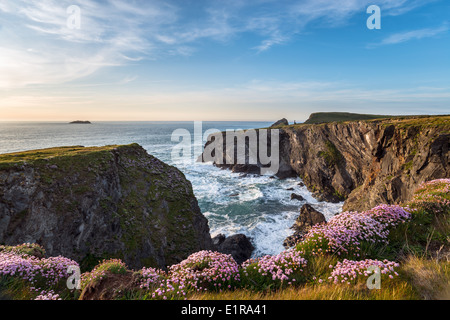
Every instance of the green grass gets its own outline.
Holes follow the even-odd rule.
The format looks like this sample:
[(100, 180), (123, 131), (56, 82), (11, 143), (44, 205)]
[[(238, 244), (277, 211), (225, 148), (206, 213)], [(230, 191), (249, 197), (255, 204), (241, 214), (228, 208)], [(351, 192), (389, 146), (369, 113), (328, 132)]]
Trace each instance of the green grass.
[(421, 115), (399, 116), (376, 115), (345, 113), (336, 112), (336, 113), (331, 112), (329, 113), (313, 113), (308, 120), (303, 123), (296, 124), (292, 124), (288, 126), (281, 126), (278, 128), (296, 128), (308, 125), (325, 125), (328, 123), (339, 123), (356, 121), (375, 122), (385, 127), (395, 124), (396, 128), (406, 130), (413, 127), (420, 129), (435, 128), (439, 129), (439, 133), (442, 134), (450, 133), (450, 115)]
[(25, 162), (33, 162), (41, 160), (49, 160), (55, 158), (68, 157), (79, 156), (83, 156), (103, 151), (110, 151), (123, 146), (116, 145), (108, 145), (110, 146), (96, 147), (87, 147), (77, 146), (59, 147), (28, 151), (4, 154), (0, 154), (0, 168), (9, 166), (17, 164), (21, 164)]
[(348, 121), (371, 120), (376, 119), (387, 118), (391, 118), (394, 116), (384, 115), (360, 114), (355, 113), (339, 112), (319, 112), (317, 113), (312, 113), (307, 121), (303, 122), (306, 124), (315, 124), (331, 122)]

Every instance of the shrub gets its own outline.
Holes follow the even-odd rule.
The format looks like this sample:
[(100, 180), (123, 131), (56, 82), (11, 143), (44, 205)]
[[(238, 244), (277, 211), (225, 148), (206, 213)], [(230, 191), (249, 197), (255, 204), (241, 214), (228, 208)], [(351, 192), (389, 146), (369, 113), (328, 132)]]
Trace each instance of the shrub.
[(53, 289), (61, 289), (65, 288), (65, 282), (69, 276), (67, 272), (68, 267), (72, 265), (78, 265), (75, 261), (61, 256), (41, 259), (24, 253), (20, 253), (24, 246), (22, 245), (16, 250), (4, 251), (0, 252), (0, 277), (5, 278), (13, 278), (9, 280), (18, 280), (18, 286), (29, 291), (30, 295), (34, 295), (35, 293), (44, 292), (42, 288), (46, 290)]
[[(351, 282), (356, 283), (356, 282), (360, 276), (368, 277), (373, 271), (368, 271), (369, 267), (378, 267), (381, 273), (380, 276), (385, 275), (391, 279), (399, 275), (394, 268), (399, 267), (398, 263), (386, 260), (383, 261), (368, 259), (358, 261), (354, 261), (345, 259), (341, 262), (338, 262), (334, 267), (330, 265), (330, 268), (333, 268), (331, 275), (328, 279), (336, 284), (339, 283), (345, 283), (350, 284)], [(375, 269), (373, 272), (376, 273)]]
[(281, 286), (304, 280), (305, 278), (303, 271), (307, 264), (307, 260), (302, 257), (301, 252), (291, 249), (281, 252), (280, 254), (273, 256), (267, 255), (260, 258), (247, 260), (242, 265), (243, 280), (246, 285), (255, 288), (264, 289), (276, 286)]
[(388, 236), (392, 228), (410, 219), (411, 214), (403, 208), (399, 206), (382, 205), (365, 212), (343, 212), (331, 218), (327, 224), (321, 224), (313, 226), (304, 237), (304, 240), (297, 245), (297, 250), (303, 251), (308, 255), (325, 254), (329, 253), (344, 257), (359, 257), (369, 253), (368, 248), (372, 249), (372, 245), (384, 244), (388, 244)]
[(238, 265), (231, 255), (210, 251), (201, 251), (191, 255), (185, 260), (178, 264), (171, 266), (169, 270), (169, 276), (172, 282), (179, 283), (183, 283), (184, 285), (197, 290), (220, 290), (224, 288), (230, 288), (238, 282), (240, 281), (239, 269)]

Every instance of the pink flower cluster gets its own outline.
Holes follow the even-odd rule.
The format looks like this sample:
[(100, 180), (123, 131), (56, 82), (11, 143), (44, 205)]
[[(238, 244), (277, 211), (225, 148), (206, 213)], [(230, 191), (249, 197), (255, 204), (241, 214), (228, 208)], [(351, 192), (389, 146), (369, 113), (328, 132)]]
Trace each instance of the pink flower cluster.
[(36, 299), (39, 300), (54, 300), (59, 299), (59, 295), (56, 295), (52, 290), (43, 292), (41, 288), (35, 288), (35, 286), (39, 286), (47, 288), (56, 288), (61, 282), (66, 280), (69, 276), (67, 270), (69, 266), (78, 266), (77, 262), (61, 256), (41, 259), (20, 252), (25, 248), (30, 248), (29, 244), (25, 244), (14, 248), (14, 250), (0, 252), (0, 276), (16, 277), (29, 283), (29, 289), (32, 294), (36, 293), (40, 293)]
[(220, 288), (234, 281), (239, 281), (239, 267), (238, 265), (231, 255), (210, 251), (201, 251), (191, 255), (181, 263), (171, 266), (169, 270), (169, 275), (172, 281), (179, 280), (192, 287), (201, 290), (211, 286)]
[(32, 257), (23, 257), (13, 252), (0, 252), (0, 276), (15, 276), (27, 281), (33, 283), (39, 268), (38, 265), (39, 259)]
[(0, 254), (0, 276), (15, 276), (34, 284), (39, 280), (44, 280), (46, 286), (56, 286), (61, 280), (65, 280), (68, 276), (67, 271), (68, 267), (72, 265), (78, 265), (75, 261), (61, 256), (41, 259), (32, 256), (24, 255), (20, 255), (14, 252), (4, 252)]
[(411, 214), (402, 207), (395, 205), (381, 205), (365, 212), (343, 212), (331, 218), (327, 224), (321, 224), (313, 226), (305, 236), (304, 241), (313, 245), (312, 253), (315, 254), (330, 252), (336, 253), (339, 255), (343, 253), (355, 253), (359, 255), (361, 241), (372, 243), (387, 242), (390, 228), (406, 221), (411, 218)]
[(411, 204), (416, 207), (419, 206), (429, 210), (438, 211), (444, 211), (450, 209), (450, 179), (438, 179), (422, 183), (415, 192), (412, 199)]
[(151, 268), (142, 268), (142, 279), (140, 288), (152, 291), (152, 298), (163, 299), (185, 297), (188, 290), (204, 291), (213, 290), (221, 291), (227, 288), (231, 288), (233, 284), (240, 281), (239, 267), (231, 255), (210, 251), (201, 251), (191, 255), (186, 259), (179, 263), (170, 267), (167, 273), (157, 269)]
[(159, 287), (162, 283), (167, 275), (161, 270), (154, 268), (145, 268), (141, 269), (142, 277), (140, 288), (143, 289), (149, 290), (156, 286), (157, 287)]
[(442, 179), (437, 179), (425, 182), (422, 182), (419, 186), (419, 187), (416, 191), (416, 192), (420, 192), (422, 190), (427, 189), (430, 187), (439, 186), (441, 190), (442, 187), (443, 192), (449, 192), (450, 184), (450, 178), (444, 178)]
[(39, 295), (33, 300), (62, 300), (59, 295), (60, 294), (54, 294), (56, 293), (52, 290), (48, 290), (50, 291), (42, 291), (40, 295)]
[(387, 229), (398, 226), (400, 224), (405, 222), (411, 218), (411, 212), (410, 214), (411, 209), (402, 207), (397, 205), (389, 205), (384, 204), (377, 206), (365, 213), (375, 220), (383, 224), (383, 227)]
[(273, 256), (267, 255), (263, 257), (255, 259), (249, 259), (242, 264), (243, 270), (245, 275), (248, 276), (249, 268), (256, 270), (263, 276), (267, 276), (274, 280), (287, 281), (291, 280), (295, 281), (295, 279), (291, 279), (290, 277), (294, 272), (303, 270), (308, 261), (301, 257), (301, 252), (292, 249), (281, 252), (280, 254)]
[(373, 272), (368, 270), (370, 266), (379, 268), (381, 274), (385, 274), (392, 278), (399, 275), (394, 268), (399, 267), (398, 263), (386, 260), (381, 261), (369, 259), (358, 261), (344, 259), (342, 262), (338, 262), (334, 267), (330, 266), (333, 270), (330, 277), (328, 279), (336, 284), (339, 283), (350, 283), (350, 281), (356, 280), (358, 276), (363, 276), (367, 277)]

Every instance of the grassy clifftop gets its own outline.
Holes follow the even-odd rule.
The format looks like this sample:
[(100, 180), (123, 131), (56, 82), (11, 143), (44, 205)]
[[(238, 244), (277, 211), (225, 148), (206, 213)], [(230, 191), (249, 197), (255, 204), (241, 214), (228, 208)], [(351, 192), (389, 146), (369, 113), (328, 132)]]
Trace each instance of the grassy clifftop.
[(319, 112), (317, 113), (312, 113), (307, 121), (303, 122), (306, 124), (314, 124), (331, 122), (344, 121), (370, 120), (375, 119), (386, 118), (390, 118), (393, 116), (383, 115), (359, 114), (355, 113), (339, 112)]
[(61, 147), (0, 155), (0, 244), (13, 245), (28, 242), (41, 244), (50, 255), (61, 255), (77, 260), (85, 269), (105, 258), (121, 258), (131, 266), (157, 266), (163, 268), (168, 264), (179, 262), (193, 252), (211, 247), (212, 243), (206, 219), (201, 213), (189, 182), (182, 172), (150, 155), (138, 144), (120, 146), (90, 147)]
[(394, 124), (406, 127), (417, 125), (426, 126), (445, 125), (450, 126), (450, 115), (414, 115), (398, 116), (380, 115), (362, 114), (339, 112), (323, 112), (319, 113), (312, 113), (307, 121), (302, 124), (321, 124), (333, 122), (345, 122), (358, 121), (379, 122), (385, 125)]
[(89, 155), (94, 153), (98, 153), (104, 151), (109, 151), (124, 147), (126, 146), (112, 145), (101, 147), (68, 146), (26, 151), (13, 153), (4, 154), (0, 154), (0, 165), (12, 165), (21, 163), (26, 162), (32, 162), (38, 160), (42, 160), (60, 157), (68, 157), (84, 155)]

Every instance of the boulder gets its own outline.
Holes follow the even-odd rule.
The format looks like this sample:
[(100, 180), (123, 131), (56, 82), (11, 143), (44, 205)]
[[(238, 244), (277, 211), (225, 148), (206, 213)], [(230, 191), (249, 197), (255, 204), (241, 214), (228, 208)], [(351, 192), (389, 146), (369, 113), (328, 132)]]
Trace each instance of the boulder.
[(231, 254), (237, 263), (240, 264), (250, 258), (252, 253), (255, 249), (251, 242), (249, 238), (243, 234), (237, 234), (227, 237), (222, 234), (220, 234), (213, 238), (213, 242), (216, 248), (216, 251), (226, 254)]
[(296, 220), (294, 226), (292, 227), (296, 230), (302, 231), (308, 228), (317, 224), (326, 222), (324, 215), (320, 212), (316, 210), (309, 204), (304, 204), (300, 210), (300, 214)]
[(300, 210), (300, 214), (291, 228), (294, 230), (294, 234), (286, 238), (283, 244), (286, 248), (292, 247), (297, 243), (302, 240), (304, 235), (306, 234), (310, 227), (320, 223), (326, 223), (326, 220), (323, 214), (316, 210), (309, 204), (304, 204)]
[(212, 238), (212, 241), (215, 248), (217, 248), (225, 241), (226, 237), (226, 236), (222, 234), (218, 234), (218, 235)]
[(293, 193), (292, 193), (290, 198), (291, 200), (295, 200), (304, 201), (305, 199), (300, 195)]

